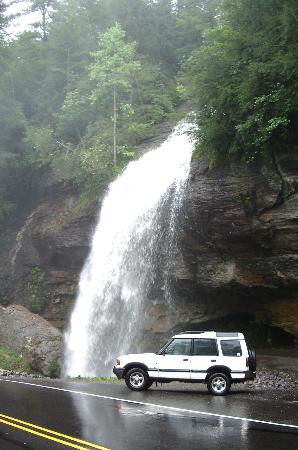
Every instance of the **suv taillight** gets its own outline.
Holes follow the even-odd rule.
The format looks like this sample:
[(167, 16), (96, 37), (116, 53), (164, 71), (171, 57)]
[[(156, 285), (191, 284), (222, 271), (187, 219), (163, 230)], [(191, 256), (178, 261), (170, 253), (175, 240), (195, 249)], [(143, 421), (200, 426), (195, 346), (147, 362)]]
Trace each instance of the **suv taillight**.
[(120, 365), (120, 359), (116, 359), (116, 365)]
[(246, 367), (249, 368), (249, 357), (247, 357), (246, 360)]

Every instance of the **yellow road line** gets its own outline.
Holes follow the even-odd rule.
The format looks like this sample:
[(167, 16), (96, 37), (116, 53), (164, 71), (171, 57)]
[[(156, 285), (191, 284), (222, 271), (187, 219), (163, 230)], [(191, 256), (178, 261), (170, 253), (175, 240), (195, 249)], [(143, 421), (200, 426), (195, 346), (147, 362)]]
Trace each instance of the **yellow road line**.
[[(64, 445), (81, 450), (91, 449), (108, 450), (107, 448), (76, 438), (45, 428), (29, 423), (0, 413), (0, 417), (4, 417), (6, 420), (0, 418), (0, 422), (8, 425), (39, 436), (49, 440), (64, 444)], [(50, 434), (57, 436), (62, 437), (71, 441), (77, 442), (77, 443), (85, 445), (85, 448), (78, 445), (59, 439), (49, 435)], [(45, 432), (49, 434), (42, 433), (35, 431), (34, 428)], [(19, 425), (17, 423), (23, 424), (33, 428), (33, 429)], [(14, 424), (13, 422), (18, 422)]]

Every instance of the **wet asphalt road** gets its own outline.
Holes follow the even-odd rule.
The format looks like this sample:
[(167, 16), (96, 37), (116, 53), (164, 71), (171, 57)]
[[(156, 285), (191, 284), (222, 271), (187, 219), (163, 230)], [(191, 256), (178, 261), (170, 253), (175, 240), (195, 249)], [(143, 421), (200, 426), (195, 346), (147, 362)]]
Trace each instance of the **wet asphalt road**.
[[(222, 415), (286, 424), (298, 425), (298, 402), (290, 395), (282, 400), (271, 398), (259, 400), (258, 395), (253, 395), (235, 388), (230, 395), (223, 397), (215, 397), (207, 394), (205, 387), (197, 385), (171, 384), (138, 393), (129, 391), (123, 383), (91, 383), (50, 380), (7, 379), (3, 378), (0, 382), (0, 450), (21, 449), (50, 450), (72, 448), (95, 448), (92, 444), (115, 450), (184, 449), (298, 449), (298, 428), (224, 417)], [(56, 389), (11, 382), (12, 380), (52, 387)], [(91, 444), (86, 444), (73, 440), (69, 440), (69, 437), (86, 441)], [(51, 434), (48, 430), (53, 430), (64, 435)], [(41, 430), (31, 426), (36, 425), (47, 429)], [(17, 422), (11, 418), (20, 420), (27, 423)], [(105, 398), (100, 396), (113, 397), (117, 399)], [(35, 432), (43, 434), (39, 437)]]

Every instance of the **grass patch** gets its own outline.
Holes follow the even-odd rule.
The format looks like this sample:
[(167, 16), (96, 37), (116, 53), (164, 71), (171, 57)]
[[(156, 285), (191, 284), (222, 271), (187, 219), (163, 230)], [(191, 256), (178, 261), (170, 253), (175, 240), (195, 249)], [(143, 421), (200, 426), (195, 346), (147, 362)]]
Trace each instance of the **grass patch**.
[(3, 346), (0, 346), (0, 368), (6, 370), (11, 370), (17, 372), (26, 372), (28, 373), (33, 372), (32, 371), (29, 364), (26, 360), (21, 354), (14, 350)]
[(78, 381), (97, 382), (120, 382), (123, 380), (120, 380), (116, 377), (83, 377), (79, 376), (75, 377), (69, 377), (68, 375), (67, 380), (74, 381)]

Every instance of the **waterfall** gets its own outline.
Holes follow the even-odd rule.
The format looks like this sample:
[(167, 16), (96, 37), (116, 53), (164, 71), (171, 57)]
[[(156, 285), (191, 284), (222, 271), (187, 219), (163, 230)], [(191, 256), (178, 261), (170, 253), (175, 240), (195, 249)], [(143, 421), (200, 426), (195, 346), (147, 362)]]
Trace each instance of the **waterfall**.
[(71, 318), (70, 326), (65, 336), (66, 355), (65, 362), (65, 374), (72, 376), (110, 376), (115, 357), (124, 353), (141, 350), (139, 343), (143, 319), (143, 306), (157, 285), (162, 293), (165, 301), (169, 301), (169, 290), (167, 272), (167, 262), (175, 245), (175, 225), (189, 171), (192, 148), (192, 144), (187, 133), (189, 125), (183, 122), (177, 125), (173, 132), (161, 146), (145, 154), (137, 160), (130, 163), (122, 174), (110, 186), (102, 205), (92, 242), (91, 251), (80, 277), (79, 292)]

